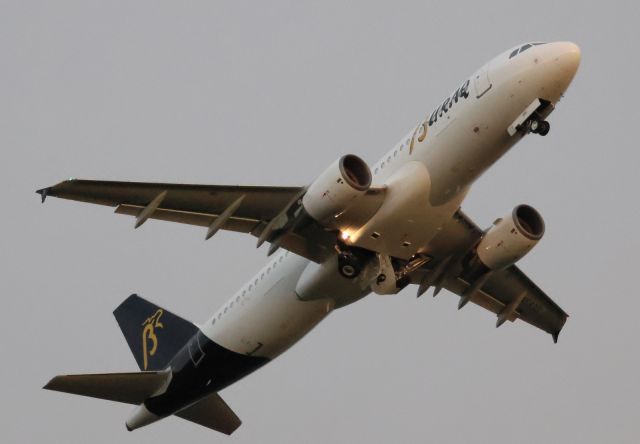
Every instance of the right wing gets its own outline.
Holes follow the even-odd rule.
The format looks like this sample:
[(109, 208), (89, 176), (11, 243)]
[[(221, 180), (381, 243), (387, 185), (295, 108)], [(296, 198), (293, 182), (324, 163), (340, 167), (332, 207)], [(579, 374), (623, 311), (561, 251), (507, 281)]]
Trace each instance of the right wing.
[[(48, 196), (116, 207), (115, 213), (136, 216), (136, 228), (149, 219), (155, 219), (208, 227), (207, 239), (219, 229), (252, 234), (258, 238), (258, 244), (267, 241), (272, 243), (272, 248), (279, 246), (316, 262), (321, 262), (334, 252), (336, 233), (326, 230), (310, 218), (300, 221), (301, 206), (300, 201), (306, 189), (301, 187), (236, 186), (103, 181), (71, 179), (37, 191), (44, 200)], [(362, 199), (371, 204), (366, 207), (377, 209), (383, 198), (383, 193), (376, 189), (371, 189)]]

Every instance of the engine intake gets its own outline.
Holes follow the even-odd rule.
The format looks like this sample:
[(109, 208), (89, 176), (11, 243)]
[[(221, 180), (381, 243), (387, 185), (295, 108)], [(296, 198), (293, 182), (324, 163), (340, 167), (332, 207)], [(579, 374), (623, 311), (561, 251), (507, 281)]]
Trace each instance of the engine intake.
[(349, 154), (337, 160), (310, 185), (302, 200), (303, 207), (313, 219), (325, 225), (347, 209), (355, 202), (357, 198), (365, 194), (371, 185), (372, 177), (369, 167), (362, 159), (355, 155)]
[(493, 271), (505, 268), (515, 263), (527, 254), (538, 242), (543, 236), (545, 229), (544, 221), (538, 212), (532, 207), (528, 205), (518, 205), (506, 216), (497, 220), (494, 224), (485, 234), (477, 248), (477, 256), (484, 265)]

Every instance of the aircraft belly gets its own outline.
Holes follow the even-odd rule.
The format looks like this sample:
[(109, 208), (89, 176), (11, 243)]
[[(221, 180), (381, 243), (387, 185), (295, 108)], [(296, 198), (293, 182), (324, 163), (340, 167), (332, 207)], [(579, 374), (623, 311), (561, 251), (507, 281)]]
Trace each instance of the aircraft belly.
[(298, 280), (309, 261), (292, 253), (281, 253), (283, 259), (273, 271), (266, 273), (264, 278), (260, 279), (261, 271), (253, 282), (258, 281), (257, 285), (237, 300), (237, 296), (231, 299), (222, 310), (223, 314), (219, 320), (215, 315), (216, 323), (208, 322), (202, 331), (213, 341), (231, 351), (245, 355), (262, 357), (273, 359), (291, 346), (328, 315), (334, 305), (333, 299), (325, 299), (310, 301), (301, 301), (295, 291)]
[(443, 225), (456, 211), (466, 192), (459, 193), (447, 202), (438, 206), (431, 205), (429, 197), (432, 190), (430, 173), (422, 162), (411, 161), (396, 170), (386, 183), (386, 193), (385, 200), (376, 214), (360, 229), (350, 236), (349, 243), (356, 246), (400, 258), (408, 259), (426, 247), (431, 239), (436, 236)]
[(335, 308), (339, 308), (354, 302), (365, 296), (371, 292), (370, 287), (362, 288), (360, 279), (348, 279), (341, 275), (338, 270), (338, 257), (336, 254), (322, 264), (312, 262), (308, 263), (298, 281), (295, 290), (298, 298), (304, 301), (325, 300), (329, 298), (334, 301)]
[(427, 167), (431, 182), (430, 203), (435, 206), (443, 205), (468, 187), (485, 171), (522, 138), (519, 134), (512, 136), (507, 131), (508, 127), (530, 102), (539, 96), (539, 91), (520, 83), (518, 75), (508, 79), (501, 79), (480, 97), (458, 109), (451, 115), (444, 116), (435, 123), (423, 146), (418, 147), (417, 156)]

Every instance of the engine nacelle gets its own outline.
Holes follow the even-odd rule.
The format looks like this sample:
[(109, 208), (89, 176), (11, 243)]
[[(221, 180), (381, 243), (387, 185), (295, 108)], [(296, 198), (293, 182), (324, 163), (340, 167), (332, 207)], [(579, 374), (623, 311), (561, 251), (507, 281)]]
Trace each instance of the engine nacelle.
[(538, 242), (542, 238), (545, 228), (544, 222), (541, 216), (533, 207), (526, 205), (519, 205), (514, 208), (511, 213), (496, 221), (492, 227), (487, 231), (477, 248), (477, 256), (484, 265), (492, 270), (499, 270), (507, 267), (515, 263), (528, 253)]
[(324, 225), (330, 224), (333, 219), (346, 210), (361, 196), (365, 194), (371, 184), (372, 177), (371, 172), (367, 164), (357, 156), (350, 154), (344, 156), (335, 162), (316, 179), (308, 188), (302, 200), (303, 207), (309, 215), (318, 222)]

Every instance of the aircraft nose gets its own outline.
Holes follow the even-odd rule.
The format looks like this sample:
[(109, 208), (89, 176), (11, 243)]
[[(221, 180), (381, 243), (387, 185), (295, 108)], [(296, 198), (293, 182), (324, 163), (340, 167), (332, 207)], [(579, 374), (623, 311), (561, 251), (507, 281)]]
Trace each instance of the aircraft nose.
[(575, 43), (569, 42), (558, 42), (553, 44), (555, 48), (553, 49), (557, 54), (557, 59), (563, 71), (572, 79), (576, 72), (579, 66), (581, 58), (581, 52), (579, 47)]
[(580, 49), (575, 43), (569, 42), (555, 42), (544, 45), (538, 46), (539, 65), (537, 72), (542, 83), (543, 91), (540, 93), (548, 100), (555, 102), (560, 99), (571, 83), (576, 73), (580, 63), (581, 55)]

